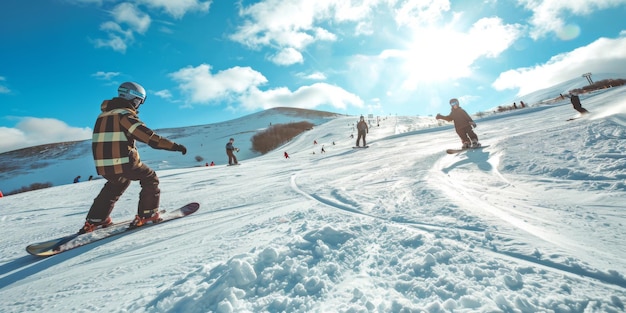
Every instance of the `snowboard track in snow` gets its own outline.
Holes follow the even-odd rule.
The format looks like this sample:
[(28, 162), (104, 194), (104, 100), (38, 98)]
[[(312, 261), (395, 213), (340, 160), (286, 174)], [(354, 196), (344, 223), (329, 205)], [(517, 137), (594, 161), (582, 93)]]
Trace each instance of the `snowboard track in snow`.
[[(357, 214), (384, 221), (404, 226), (408, 226), (426, 231), (431, 231), (435, 230), (442, 231), (464, 231), (472, 233), (484, 233), (486, 230), (471, 226), (465, 227), (456, 226), (452, 225), (448, 226), (410, 221), (405, 221), (398, 218), (394, 219), (388, 219), (363, 212), (347, 204), (338, 197), (336, 193), (332, 194), (337, 198), (332, 200), (313, 193), (306, 192), (299, 187), (297, 183), (297, 174), (291, 175), (291, 189), (307, 198), (320, 203), (326, 206), (344, 211), (353, 214)], [(497, 250), (482, 248), (485, 250), (520, 263), (529, 262), (543, 267), (562, 272), (566, 274), (590, 278), (606, 284), (615, 285), (621, 287), (626, 288), (626, 279), (614, 270), (607, 273), (600, 271), (593, 271), (574, 265), (571, 266), (533, 256), (511, 251)], [(500, 178), (504, 179), (503, 175), (499, 174)], [(448, 237), (453, 238), (458, 236), (454, 235)], [(458, 239), (458, 241), (463, 241), (463, 239)]]

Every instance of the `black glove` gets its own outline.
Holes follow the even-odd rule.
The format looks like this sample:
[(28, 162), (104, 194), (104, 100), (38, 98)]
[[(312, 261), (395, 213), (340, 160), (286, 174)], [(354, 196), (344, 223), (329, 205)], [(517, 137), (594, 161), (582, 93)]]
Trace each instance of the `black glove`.
[(184, 155), (187, 153), (187, 150), (185, 146), (183, 146), (185, 145), (175, 144), (173, 148), (173, 151), (177, 151), (182, 152), (183, 156)]
[(477, 126), (475, 122), (472, 122), (470, 123), (473, 128), (477, 128), (475, 127)]

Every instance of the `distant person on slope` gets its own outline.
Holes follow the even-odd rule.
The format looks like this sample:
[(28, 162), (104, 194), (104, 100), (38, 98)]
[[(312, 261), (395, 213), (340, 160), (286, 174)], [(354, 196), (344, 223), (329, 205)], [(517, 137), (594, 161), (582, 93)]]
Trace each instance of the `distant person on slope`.
[(239, 149), (233, 146), (234, 140), (233, 138), (230, 138), (229, 142), (226, 145), (226, 152), (229, 160), (228, 161), (229, 165), (234, 165), (238, 164), (238, 162), (236, 156), (234, 155), (234, 151), (239, 151)]
[(568, 96), (570, 99), (571, 104), (572, 104), (574, 109), (583, 115), (589, 113), (584, 107), (583, 109), (579, 96), (574, 92), (570, 92)]
[(360, 121), (358, 122), (356, 126), (358, 133), (357, 139), (356, 142), (356, 146), (359, 147), (359, 143), (362, 137), (362, 139), (364, 148), (366, 145), (366, 135), (369, 131), (367, 123), (364, 118), (364, 116), (360, 116)]
[(99, 194), (95, 199), (87, 215), (86, 222), (78, 233), (86, 233), (91, 232), (97, 228), (103, 228), (112, 224), (110, 214), (116, 202), (128, 187), (132, 181), (139, 181), (141, 186), (136, 218), (131, 223), (130, 227), (139, 227), (148, 222), (159, 222), (159, 207), (160, 197), (159, 180), (155, 172), (140, 160), (135, 144), (135, 140), (148, 144), (152, 148), (186, 153), (186, 148), (158, 135), (144, 124), (138, 117), (138, 109), (144, 102), (146, 98), (145, 89), (139, 84), (132, 82), (125, 82), (118, 87), (118, 97), (103, 101), (101, 108), (102, 112), (98, 117), (95, 123), (92, 141), (92, 150), (97, 172), (104, 177), (107, 181)]
[(438, 114), (436, 115), (436, 119), (440, 119), (448, 121), (448, 122), (453, 121), (454, 123), (455, 129), (462, 142), (462, 148), (465, 149), (472, 147), (480, 147), (480, 144), (478, 140), (478, 136), (474, 133), (473, 128), (475, 128), (476, 124), (465, 110), (460, 107), (459, 102), (455, 97), (449, 101), (451, 107), (451, 111), (449, 115), (445, 116)]

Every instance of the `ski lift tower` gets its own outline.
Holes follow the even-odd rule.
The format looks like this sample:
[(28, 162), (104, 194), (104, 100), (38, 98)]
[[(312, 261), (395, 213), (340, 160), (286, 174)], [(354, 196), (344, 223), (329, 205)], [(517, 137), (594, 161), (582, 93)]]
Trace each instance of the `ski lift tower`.
[(591, 80), (591, 76), (592, 74), (590, 73), (586, 73), (582, 75), (583, 78), (584, 76), (587, 80), (590, 86), (591, 85), (593, 84), (592, 78)]

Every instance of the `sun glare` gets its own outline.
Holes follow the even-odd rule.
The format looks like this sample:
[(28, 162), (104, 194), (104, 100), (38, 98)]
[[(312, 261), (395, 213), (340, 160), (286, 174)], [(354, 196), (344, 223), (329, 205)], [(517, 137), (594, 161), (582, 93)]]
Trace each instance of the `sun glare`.
[(415, 89), (420, 82), (427, 82), (444, 81), (464, 76), (468, 74), (468, 66), (472, 63), (466, 56), (464, 40), (462, 34), (448, 29), (423, 29), (415, 32), (414, 36), (402, 55), (404, 63), (401, 67), (405, 72), (407, 77), (403, 84), (403, 88), (408, 90)]

